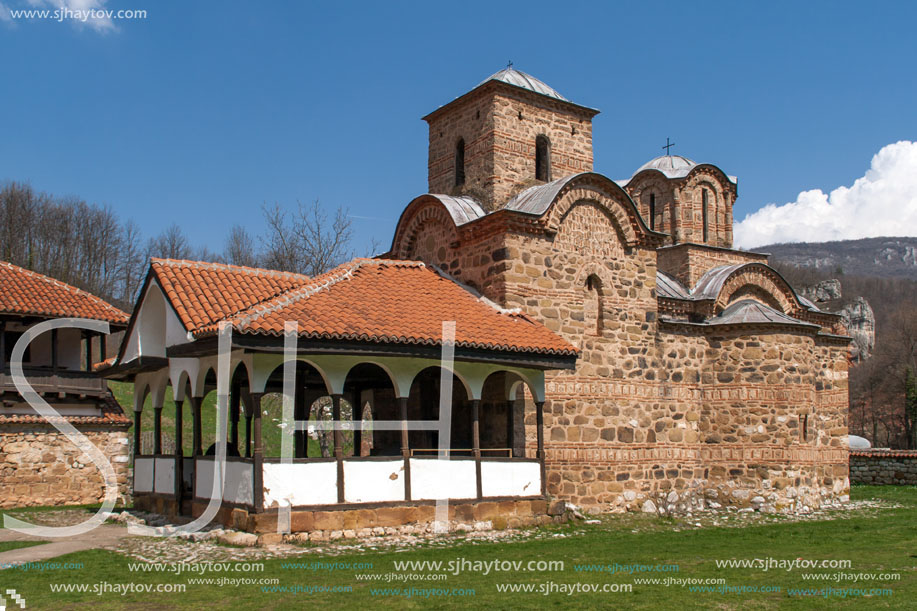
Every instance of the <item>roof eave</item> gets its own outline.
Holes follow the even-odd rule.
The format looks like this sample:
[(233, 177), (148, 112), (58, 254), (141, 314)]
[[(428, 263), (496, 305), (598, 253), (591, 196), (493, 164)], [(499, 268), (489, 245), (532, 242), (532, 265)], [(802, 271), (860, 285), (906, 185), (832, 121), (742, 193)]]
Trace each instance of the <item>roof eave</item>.
[(460, 103), (464, 103), (476, 94), (484, 91), (489, 88), (497, 89), (504, 87), (511, 91), (520, 92), (529, 95), (535, 95), (563, 106), (566, 106), (575, 111), (586, 116), (591, 119), (602, 111), (598, 109), (584, 106), (570, 101), (557, 98), (522, 87), (501, 81), (495, 80), (488, 80), (462, 95), (439, 107), (433, 111), (422, 117), (422, 120), (429, 122), (445, 112), (448, 109)]

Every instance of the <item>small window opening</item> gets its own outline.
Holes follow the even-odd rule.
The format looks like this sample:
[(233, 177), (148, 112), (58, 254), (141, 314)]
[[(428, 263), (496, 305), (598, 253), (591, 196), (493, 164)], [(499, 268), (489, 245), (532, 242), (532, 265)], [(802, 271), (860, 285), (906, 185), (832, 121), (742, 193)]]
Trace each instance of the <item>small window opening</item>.
[(651, 192), (650, 196), (649, 207), (649, 224), (651, 230), (655, 230), (655, 221), (656, 209), (655, 194)]
[(550, 155), (550, 141), (545, 135), (539, 135), (536, 139), (535, 179), (547, 182), (551, 180)]
[(702, 219), (703, 237), (703, 241), (705, 244), (708, 240), (708, 193), (707, 189), (702, 189)]
[(465, 146), (464, 139), (459, 139), (456, 145), (455, 154), (455, 185), (458, 186), (465, 184)]
[(586, 293), (584, 305), (584, 321), (586, 333), (598, 336), (602, 335), (603, 327), (603, 293), (601, 280), (596, 275), (590, 275), (585, 282)]

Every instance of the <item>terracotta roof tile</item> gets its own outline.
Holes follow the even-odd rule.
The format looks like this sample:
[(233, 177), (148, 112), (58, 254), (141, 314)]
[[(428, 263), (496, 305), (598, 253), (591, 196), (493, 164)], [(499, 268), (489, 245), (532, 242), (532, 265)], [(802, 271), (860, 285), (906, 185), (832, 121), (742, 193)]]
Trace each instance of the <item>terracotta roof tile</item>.
[(224, 319), (252, 306), (272, 298), (286, 291), (309, 283), (309, 276), (298, 274), (207, 262), (153, 258), (151, 262), (152, 271), (186, 329), (193, 332), (203, 327)]
[[(451, 279), (419, 262), (371, 259), (357, 259), (235, 315), (230, 318), (237, 332), (281, 336), (285, 321), (297, 320), (300, 336), (319, 339), (338, 339), (389, 343), (440, 345), (442, 338), (442, 321), (456, 320), (456, 346), (473, 348), (572, 355), (578, 353), (575, 347), (520, 311), (502, 309), (485, 299), (477, 296)], [(217, 320), (194, 334), (200, 336), (216, 333)]]
[(101, 299), (89, 293), (49, 277), (25, 269), (7, 262), (0, 262), (0, 312), (54, 318), (67, 317), (95, 319), (124, 325), (127, 321), (129, 315)]

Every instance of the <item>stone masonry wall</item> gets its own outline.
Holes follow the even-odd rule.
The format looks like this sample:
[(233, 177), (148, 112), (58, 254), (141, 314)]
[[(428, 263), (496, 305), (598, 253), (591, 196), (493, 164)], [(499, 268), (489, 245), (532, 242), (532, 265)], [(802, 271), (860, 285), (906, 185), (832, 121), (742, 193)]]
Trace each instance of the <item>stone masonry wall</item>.
[[(5, 424), (0, 429), (0, 490), (4, 490), (0, 502), (0, 507), (10, 507), (98, 503), (104, 499), (104, 486), (101, 475), (95, 464), (61, 433), (47, 425)], [(112, 430), (99, 427), (77, 427), (80, 431), (109, 458), (117, 476), (120, 503), (129, 495), (128, 469), (128, 430)]]
[(917, 485), (917, 451), (902, 451), (871, 450), (865, 451), (849, 452), (849, 462), (851, 483), (877, 485)]

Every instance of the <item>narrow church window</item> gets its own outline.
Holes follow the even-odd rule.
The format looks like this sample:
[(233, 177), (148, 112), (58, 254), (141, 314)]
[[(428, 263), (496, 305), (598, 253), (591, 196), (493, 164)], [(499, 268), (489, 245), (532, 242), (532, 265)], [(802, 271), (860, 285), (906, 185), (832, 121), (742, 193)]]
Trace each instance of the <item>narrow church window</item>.
[(808, 441), (808, 415), (803, 415), (801, 419), (801, 432), (803, 442)]
[(584, 302), (584, 327), (587, 334), (600, 336), (602, 334), (603, 326), (603, 293), (601, 280), (596, 275), (590, 275), (586, 281), (586, 296)]
[(655, 216), (656, 212), (655, 203), (655, 194), (651, 192), (650, 196), (649, 207), (649, 224), (651, 230), (655, 230)]
[(708, 193), (707, 189), (702, 189), (702, 215), (703, 237), (703, 242), (707, 243), (708, 239)]
[(550, 161), (550, 141), (545, 135), (539, 135), (536, 139), (536, 148), (535, 179), (547, 182), (551, 180)]
[(465, 146), (464, 139), (459, 139), (456, 145), (455, 156), (455, 185), (458, 186), (465, 184)]

